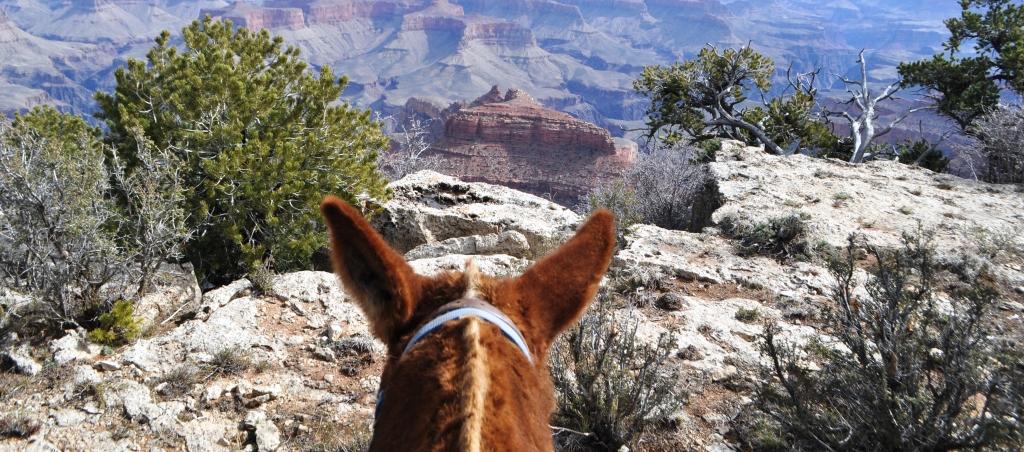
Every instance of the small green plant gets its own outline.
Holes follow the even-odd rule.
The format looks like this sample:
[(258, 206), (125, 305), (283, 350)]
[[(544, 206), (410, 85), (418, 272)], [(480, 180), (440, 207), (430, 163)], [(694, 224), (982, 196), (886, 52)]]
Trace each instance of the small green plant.
[(141, 331), (140, 322), (134, 315), (134, 304), (127, 300), (117, 300), (109, 311), (99, 316), (100, 326), (90, 331), (88, 335), (89, 339), (96, 343), (114, 346), (130, 343), (139, 337)]
[(751, 323), (755, 322), (759, 320), (761, 316), (760, 312), (756, 309), (750, 308), (741, 308), (736, 311), (735, 315), (735, 319), (742, 322), (747, 323)]
[(838, 192), (833, 195), (833, 199), (837, 201), (846, 201), (850, 199), (851, 199), (851, 197), (848, 193), (842, 192)]
[(609, 292), (602, 292), (594, 304), (577, 325), (564, 334), (553, 346), (549, 363), (558, 401), (555, 421), (559, 428), (556, 442), (565, 449), (618, 450), (623, 446), (634, 447), (649, 429), (652, 419), (666, 418), (678, 408), (677, 378), (666, 366), (675, 344), (670, 335), (662, 335), (656, 344), (644, 344), (637, 338), (638, 320), (618, 317), (613, 310)]
[(775, 217), (759, 222), (753, 222), (741, 219), (734, 215), (725, 216), (719, 224), (724, 234), (738, 241), (738, 250), (741, 255), (763, 255), (782, 260), (791, 258), (801, 260), (811, 259), (814, 253), (814, 246), (808, 241), (809, 229), (806, 223), (806, 214), (791, 214), (786, 216)]
[(950, 159), (945, 156), (941, 150), (939, 150), (937, 144), (931, 143), (924, 139), (920, 139), (915, 141), (907, 141), (892, 146), (899, 162), (905, 164), (919, 166), (930, 170), (937, 173), (943, 173), (950, 163)]
[(715, 161), (717, 153), (722, 149), (722, 139), (713, 138), (695, 144), (696, 149), (693, 153), (691, 160), (695, 163), (707, 163)]

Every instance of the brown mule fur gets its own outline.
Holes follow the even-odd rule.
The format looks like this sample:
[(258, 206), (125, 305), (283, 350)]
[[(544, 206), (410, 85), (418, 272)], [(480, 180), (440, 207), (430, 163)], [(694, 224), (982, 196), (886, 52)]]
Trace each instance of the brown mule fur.
[[(555, 407), (553, 388), (546, 365), (548, 348), (554, 339), (580, 316), (594, 295), (610, 261), (614, 246), (614, 218), (606, 210), (595, 213), (578, 231), (572, 239), (515, 278), (497, 279), (481, 275), (476, 282), (456, 271), (430, 277), (418, 275), (353, 208), (335, 197), (327, 197), (320, 207), (330, 232), (333, 265), (343, 284), (367, 316), (372, 332), (388, 346), (388, 357), (380, 383), (385, 395), (381, 404), (370, 449), (376, 451), (507, 450), (553, 450), (549, 419)], [(411, 335), (437, 308), (466, 294), (469, 283), (478, 296), (504, 312), (520, 329), (533, 355), (533, 365), (494, 325), (471, 318), (450, 322), (423, 339), (403, 357), (402, 352)]]

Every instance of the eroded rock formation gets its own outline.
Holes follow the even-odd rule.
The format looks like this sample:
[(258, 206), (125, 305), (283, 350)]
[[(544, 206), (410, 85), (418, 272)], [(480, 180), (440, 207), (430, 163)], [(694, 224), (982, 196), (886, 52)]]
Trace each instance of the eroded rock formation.
[(637, 152), (635, 143), (613, 139), (606, 130), (563, 113), (544, 107), (523, 90), (511, 89), (504, 93), (497, 86), (465, 107), (449, 113), (444, 120), (444, 133), (431, 152), (444, 158), (444, 172), (468, 181), (479, 181), (504, 185), (554, 200), (564, 205), (574, 205), (582, 195), (602, 181), (614, 178), (635, 161)]

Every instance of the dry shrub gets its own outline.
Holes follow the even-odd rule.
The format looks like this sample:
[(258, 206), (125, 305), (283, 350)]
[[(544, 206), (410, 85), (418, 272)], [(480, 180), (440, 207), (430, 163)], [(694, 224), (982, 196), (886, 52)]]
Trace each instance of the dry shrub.
[(980, 163), (981, 168), (975, 168), (976, 176), (985, 181), (995, 183), (1024, 183), (1024, 149), (1021, 145), (1024, 140), (1024, 109), (1020, 106), (1001, 106), (976, 120), (969, 129), (971, 135), (976, 139), (974, 143), (961, 149), (960, 152), (972, 157)]
[(739, 253), (746, 256), (755, 255), (762, 255), (782, 260), (789, 259), (807, 260), (814, 256), (814, 247), (809, 240), (809, 229), (806, 223), (806, 217), (801, 214), (791, 214), (786, 216), (774, 217), (764, 221), (752, 221), (733, 215), (725, 216), (720, 223), (721, 230), (728, 236), (736, 240)]
[(642, 154), (635, 166), (627, 170), (621, 181), (614, 181), (598, 187), (582, 198), (577, 210), (587, 212), (600, 208), (607, 208), (615, 214), (620, 231), (634, 224), (650, 224), (673, 230), (699, 231), (710, 222), (711, 213), (718, 207), (719, 201), (707, 165), (695, 162), (695, 156), (701, 155), (701, 151), (691, 148), (656, 150), (649, 154)]
[(634, 447), (655, 422), (668, 418), (679, 406), (676, 375), (666, 367), (674, 344), (669, 335), (663, 335), (654, 346), (643, 343), (636, 335), (639, 325), (638, 319), (621, 317), (614, 312), (609, 294), (602, 291), (595, 303), (577, 324), (556, 341), (552, 347), (549, 363), (559, 405), (555, 415), (557, 445), (565, 449), (617, 451), (622, 446)]
[(33, 435), (40, 430), (41, 424), (37, 421), (27, 416), (20, 414), (7, 414), (0, 417), (0, 438), (26, 438)]
[[(780, 340), (777, 326), (767, 326), (762, 337), (762, 354), (765, 359), (764, 380), (757, 391), (756, 413), (746, 417), (748, 422), (740, 428), (749, 447), (761, 450), (916, 450), (1018, 449), (1022, 446), (1020, 377), (1022, 373), (1021, 357), (1002, 352), (992, 341), (991, 323), (985, 319), (996, 297), (983, 268), (948, 284), (946, 277), (955, 277), (941, 269), (927, 234), (905, 237), (902, 249), (886, 250), (871, 247), (852, 237), (847, 248), (832, 259), (829, 267), (837, 282), (832, 297), (836, 307), (825, 315), (825, 331), (838, 341), (831, 344), (814, 343), (799, 346)], [(854, 295), (857, 250), (866, 249), (877, 264), (870, 271), (866, 296)], [(953, 295), (947, 304), (936, 296), (939, 287)]]
[(157, 379), (154, 386), (164, 383), (168, 384), (164, 393), (169, 397), (174, 397), (186, 394), (190, 391), (194, 385), (203, 381), (200, 369), (190, 364), (184, 364), (168, 372)]
[(4, 313), (4, 317), (21, 318), (13, 324), (28, 335), (61, 330), (68, 325), (79, 326), (106, 310), (117, 298), (140, 295), (151, 287), (151, 278), (161, 264), (180, 255), (182, 245), (191, 236), (184, 224), (185, 215), (177, 203), (183, 190), (174, 162), (148, 142), (139, 144), (137, 155), (139, 171), (128, 172), (115, 153), (101, 143), (98, 131), (76, 116), (62, 114), (50, 107), (38, 107), (12, 121), (0, 118), (0, 284), (32, 296), (39, 301), (21, 306), (25, 313)]
[(254, 364), (251, 355), (247, 350), (237, 347), (226, 347), (215, 352), (210, 360), (203, 365), (203, 370), (212, 376), (223, 375), (239, 375), (250, 369)]

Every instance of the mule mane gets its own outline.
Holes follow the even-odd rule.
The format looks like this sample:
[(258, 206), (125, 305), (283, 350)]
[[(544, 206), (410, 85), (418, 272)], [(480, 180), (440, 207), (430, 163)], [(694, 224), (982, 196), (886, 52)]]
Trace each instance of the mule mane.
[[(487, 359), (487, 352), (480, 342), (480, 321), (476, 318), (470, 317), (463, 334), (463, 340), (465, 348), (465, 360), (462, 371), (461, 384), (465, 391), (462, 410), (465, 419), (460, 432), (460, 442), (463, 450), (471, 452), (479, 452), (481, 448), (481, 433), (485, 408), (486, 397), (490, 382)], [(464, 298), (479, 298), (480, 272), (474, 260), (468, 259), (463, 274), (463, 279), (466, 289)]]
[(460, 433), (461, 450), (472, 452), (479, 452), (481, 448), (481, 438), (486, 399), (490, 384), (487, 350), (481, 344), (481, 335), (480, 322), (477, 318), (469, 317), (463, 335), (463, 340), (465, 348), (465, 359), (462, 371), (461, 384), (464, 390), (464, 394), (462, 402), (462, 412), (464, 419)]

